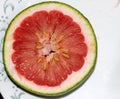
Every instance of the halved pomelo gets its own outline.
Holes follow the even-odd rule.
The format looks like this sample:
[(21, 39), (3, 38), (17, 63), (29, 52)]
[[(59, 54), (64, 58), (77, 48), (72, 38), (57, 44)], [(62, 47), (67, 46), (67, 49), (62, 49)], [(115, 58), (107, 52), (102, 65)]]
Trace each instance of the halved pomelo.
[(4, 40), (3, 53), (3, 59), (6, 71), (11, 80), (24, 89), (28, 91), (38, 95), (51, 96), (56, 96), (64, 94), (74, 89), (84, 82), (92, 71), (95, 65), (97, 53), (97, 47), (96, 38), (92, 27), (87, 18), (77, 10), (71, 6), (67, 4), (53, 1), (49, 2), (44, 2), (31, 6), (24, 10), (15, 17), (11, 22), (6, 32)]

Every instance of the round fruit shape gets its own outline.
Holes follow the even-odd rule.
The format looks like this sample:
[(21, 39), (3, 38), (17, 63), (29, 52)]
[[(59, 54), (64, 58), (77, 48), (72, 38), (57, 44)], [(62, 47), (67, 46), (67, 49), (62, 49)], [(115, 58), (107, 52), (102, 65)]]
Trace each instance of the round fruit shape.
[(6, 32), (4, 40), (3, 51), (3, 59), (5, 67), (7, 73), (11, 79), (13, 81), (19, 86), (28, 91), (38, 95), (51, 96), (56, 96), (64, 94), (74, 89), (84, 82), (86, 78), (90, 75), (95, 65), (97, 53), (97, 47), (96, 38), (92, 27), (87, 18), (83, 16), (80, 12), (71, 6), (60, 2), (51, 1), (47, 2), (44, 2), (36, 4), (27, 8), (17, 15), (11, 22)]

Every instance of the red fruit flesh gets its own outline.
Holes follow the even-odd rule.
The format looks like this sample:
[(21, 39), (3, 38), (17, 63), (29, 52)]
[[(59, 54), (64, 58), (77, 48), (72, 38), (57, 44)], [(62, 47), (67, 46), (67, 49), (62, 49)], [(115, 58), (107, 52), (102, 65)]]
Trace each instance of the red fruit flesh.
[(20, 25), (15, 31), (14, 34), (14, 40), (13, 47), (14, 51), (12, 55), (12, 60), (18, 73), (27, 79), (30, 80), (39, 85), (56, 86), (60, 85), (72, 72), (75, 72), (81, 69), (83, 65), (85, 60), (83, 59), (86, 57), (87, 53), (87, 45), (85, 44), (85, 40), (83, 35), (81, 32), (80, 26), (72, 20), (72, 18), (66, 15), (65, 15), (61, 12), (53, 10), (53, 11), (48, 12), (46, 11), (42, 11), (36, 12), (32, 15), (25, 18)]

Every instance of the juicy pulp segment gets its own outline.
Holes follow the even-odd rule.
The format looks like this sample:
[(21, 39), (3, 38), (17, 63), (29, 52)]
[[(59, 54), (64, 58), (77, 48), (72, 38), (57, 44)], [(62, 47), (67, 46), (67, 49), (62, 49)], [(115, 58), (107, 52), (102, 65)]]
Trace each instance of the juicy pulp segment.
[[(27, 91), (37, 95), (48, 96), (57, 96), (65, 94), (70, 92), (77, 87), (83, 83), (89, 76), (93, 70), (95, 66), (97, 55), (97, 42), (96, 37), (94, 33), (94, 31), (89, 21), (81, 12), (69, 5), (61, 2), (51, 1), (47, 1), (49, 2), (44, 2), (33, 5), (27, 8), (21, 12), (12, 20), (7, 29), (6, 32), (3, 45), (3, 64), (4, 62), (6, 72), (12, 81), (14, 82), (20, 87)], [(47, 11), (48, 13), (55, 10), (56, 10), (63, 13), (64, 15), (72, 17), (70, 18), (82, 28), (80, 29), (79, 29), (84, 36), (84, 39), (87, 46), (87, 53), (85, 57), (84, 55), (84, 65), (78, 70), (74, 72), (73, 70), (72, 73), (66, 77), (67, 76), (64, 76), (65, 80), (61, 82), (58, 86), (53, 85), (49, 86), (47, 85), (34, 83), (32, 79), (34, 79), (36, 76), (37, 78), (38, 73), (34, 71), (34, 76), (31, 77), (31, 74), (29, 74), (29, 79), (19, 73), (18, 72), (15, 67), (16, 67), (16, 63), (15, 65), (11, 57), (15, 56), (12, 54), (16, 51), (13, 48), (13, 44), (15, 40), (15, 32), (16, 28), (20, 27), (20, 22), (21, 24), (26, 17), (26, 16), (30, 16), (32, 17), (35, 12), (43, 11)], [(58, 57), (58, 53), (55, 54), (55, 50), (57, 48), (59, 48), (59, 46), (57, 46), (55, 42), (54, 43), (54, 44), (49, 48), (45, 51), (49, 52), (49, 49), (53, 48), (53, 45), (55, 45), (56, 45), (56, 48), (54, 46), (54, 50), (49, 53), (53, 53), (48, 57), (47, 56), (47, 61), (50, 61), (50, 59), (54, 60), (56, 63), (58, 67), (60, 60), (61, 57)], [(70, 57), (71, 56), (67, 53), (69, 50), (65, 48), (63, 48), (58, 51), (58, 52), (62, 52), (66, 53), (61, 55), (65, 58), (64, 56)], [(39, 36), (38, 30), (35, 34), (34, 38), (36, 41), (36, 37), (38, 41), (39, 39), (40, 34)], [(37, 56), (35, 63), (40, 63), (42, 60), (42, 58), (38, 57)], [(36, 42), (35, 48), (40, 50), (40, 44)], [(44, 70), (46, 71), (48, 67), (46, 68), (45, 69), (46, 65), (42, 66), (43, 65), (39, 66)], [(65, 38), (65, 34), (63, 37), (63, 34), (57, 42), (61, 42), (61, 38)], [(32, 36), (31, 37), (31, 40), (33, 40), (34, 31)], [(66, 71), (65, 70), (62, 74), (66, 75)], [(62, 26), (61, 26), (59, 30), (57, 28), (57, 31), (60, 31)], [(54, 31), (49, 29), (45, 31)], [(40, 77), (46, 77), (44, 74)], [(36, 54), (37, 54), (41, 52), (39, 50)], [(48, 34), (44, 32), (44, 34), (48, 37), (46, 34)], [(20, 36), (18, 32), (19, 38), (22, 34), (22, 32)], [(29, 28), (25, 30), (28, 31)], [(26, 39), (27, 36), (24, 35)], [(23, 72), (25, 68), (24, 66), (23, 70)], [(58, 32), (58, 34), (56, 36), (60, 34)], [(33, 53), (32, 51), (29, 53)], [(29, 38), (27, 41), (30, 40)], [(26, 52), (28, 50), (27, 48)], [(69, 71), (69, 70), (71, 69), (66, 70)], [(39, 80), (37, 83), (39, 82), (40, 83)], [(25, 33), (28, 34), (30, 33)], [(23, 37), (22, 38), (24, 41)], [(44, 55), (46, 54), (45, 52)], [(37, 67), (36, 70), (38, 69)]]
[(84, 58), (87, 54), (87, 46), (85, 43), (84, 37), (81, 32), (81, 30), (78, 24), (73, 21), (70, 17), (58, 11), (53, 10), (53, 11), (48, 12), (46, 11), (42, 11), (36, 12), (31, 16), (26, 17), (22, 22), (19, 27), (15, 30), (14, 35), (14, 40), (15, 40), (13, 44), (14, 53), (12, 55), (12, 60), (18, 73), (19, 73), (26, 78), (34, 82), (39, 85), (56, 86), (61, 84), (67, 77), (69, 75), (74, 71), (78, 71), (83, 66), (84, 62)]

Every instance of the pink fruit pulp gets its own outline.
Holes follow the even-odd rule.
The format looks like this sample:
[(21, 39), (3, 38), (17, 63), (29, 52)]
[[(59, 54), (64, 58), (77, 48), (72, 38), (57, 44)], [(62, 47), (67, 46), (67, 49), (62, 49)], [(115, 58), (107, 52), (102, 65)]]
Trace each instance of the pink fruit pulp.
[(40, 11), (36, 12), (32, 15), (25, 18), (22, 22), (19, 27), (15, 29), (14, 36), (14, 41), (13, 46), (14, 52), (12, 55), (12, 60), (15, 65), (15, 69), (17, 70), (18, 74), (22, 75), (22, 76), (31, 81), (32, 81), (38, 85), (55, 86), (56, 86), (60, 85), (63, 81), (67, 79), (68, 75), (81, 69), (84, 63), (86, 55), (87, 55), (87, 46), (85, 42), (84, 36), (81, 32), (81, 29), (79, 25), (75, 22), (73, 20), (70, 16), (64, 15), (62, 12), (55, 10), (48, 12), (44, 10), (45, 11)]

